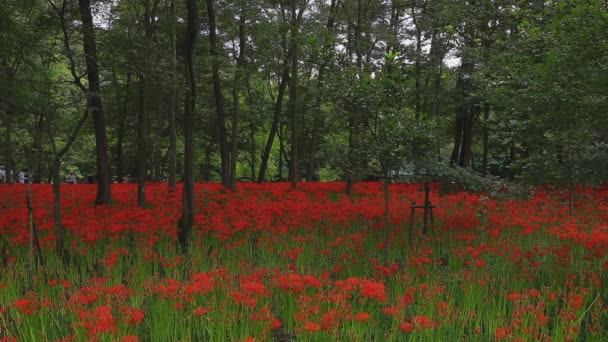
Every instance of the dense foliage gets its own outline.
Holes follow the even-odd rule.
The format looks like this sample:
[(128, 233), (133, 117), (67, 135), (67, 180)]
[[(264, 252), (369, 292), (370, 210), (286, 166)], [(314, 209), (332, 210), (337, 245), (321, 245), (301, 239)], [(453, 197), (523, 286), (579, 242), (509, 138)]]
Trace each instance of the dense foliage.
[[(503, 177), (568, 184), (604, 182), (608, 120), (605, 114), (608, 83), (606, 52), (607, 10), (602, 1), (538, 1), (480, 0), (465, 2), (446, 0), (403, 1), (393, 0), (194, 1), (193, 17), (188, 20), (186, 2), (177, 0), (91, 1), (95, 30), (96, 52), (107, 135), (110, 172), (119, 183), (128, 175), (141, 181), (181, 178), (183, 167), (184, 128), (193, 127), (193, 158), (196, 180), (219, 181), (233, 189), (234, 180), (320, 179), (348, 179), (425, 174), (437, 161)], [(99, 105), (87, 104), (87, 97), (98, 92), (87, 89), (90, 70), (83, 46), (85, 30), (77, 4), (64, 0), (30, 1), (4, 0), (0, 8), (2, 47), (0, 54), (1, 105), (3, 138), (1, 163), (16, 171), (28, 167), (35, 181), (51, 182), (55, 155), (73, 135), (77, 142), (59, 156), (62, 176), (73, 169), (81, 181), (99, 171), (93, 125), (88, 123), (80, 130), (81, 114)], [(192, 124), (182, 115), (190, 83), (197, 87)], [(192, 46), (192, 57), (185, 58), (187, 23), (193, 23), (198, 43)], [(195, 82), (183, 80), (191, 59)]]

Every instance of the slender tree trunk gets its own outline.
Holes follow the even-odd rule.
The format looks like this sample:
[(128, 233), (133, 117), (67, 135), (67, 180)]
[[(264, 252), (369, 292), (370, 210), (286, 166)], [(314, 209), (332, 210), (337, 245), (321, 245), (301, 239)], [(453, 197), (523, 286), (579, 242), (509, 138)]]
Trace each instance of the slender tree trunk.
[(477, 109), (472, 108), (469, 106), (466, 113), (463, 132), (463, 141), (461, 147), (461, 151), (459, 160), (459, 164), (461, 167), (470, 168), (472, 165), (472, 153), (473, 131), (473, 125), (476, 114), (473, 112)]
[(278, 180), (281, 181), (283, 180), (283, 159), (287, 157), (286, 156), (284, 144), (283, 135), (283, 125), (281, 122), (279, 125), (278, 137), (279, 139), (279, 153), (278, 174)]
[(245, 28), (244, 3), (241, 1), (241, 12), (239, 20), (239, 55), (237, 61), (237, 66), (235, 72), (233, 90), (233, 111), (231, 133), (232, 140), (231, 144), (230, 173), (230, 188), (232, 192), (237, 192), (236, 177), (236, 169), (238, 153), (238, 128), (239, 106), (239, 94), (242, 84), (243, 73), (245, 72), (245, 43), (246, 45)]
[(65, 145), (61, 150), (57, 150), (55, 139), (49, 119), (47, 125), (47, 133), (53, 153), (52, 180), (53, 184), (53, 205), (55, 224), (56, 248), (56, 253), (61, 258), (64, 263), (67, 263), (69, 255), (67, 250), (64, 245), (63, 229), (61, 211), (60, 192), (62, 180), (60, 177), (60, 172), (62, 160), (65, 155), (69, 150), (76, 140), (80, 131), (85, 124), (90, 110), (86, 109), (83, 112), (82, 116), (68, 138)]
[(29, 181), (35, 183), (39, 183), (42, 179), (42, 171), (41, 166), (42, 162), (41, 160), (44, 154), (42, 147), (42, 140), (44, 132), (45, 115), (41, 113), (36, 115), (38, 116), (36, 127), (34, 134), (34, 150), (31, 156), (33, 159), (31, 162), (32, 166), (31, 171), (33, 171)]
[(291, 0), (291, 18), (292, 18), (290, 43), (292, 52), (291, 57), (291, 69), (289, 89), (289, 109), (291, 116), (291, 160), (289, 174), (292, 188), (296, 189), (300, 171), (299, 172), (298, 138), (299, 131), (298, 114), (298, 46), (297, 42), (298, 36), (297, 9), (297, 0)]
[(412, 5), (412, 13), (413, 23), (415, 28), (416, 44), (415, 71), (415, 119), (418, 120), (420, 119), (422, 107), (421, 106), (421, 72), (422, 64), (421, 66), (422, 50), (422, 30), (419, 25), (418, 20), (418, 16), (415, 11), (417, 2), (413, 0)]
[(574, 216), (575, 195), (576, 184), (572, 183), (569, 186), (569, 214), (570, 216)]
[(97, 166), (97, 194), (95, 203), (98, 205), (109, 203), (111, 196), (110, 184), (111, 185), (106, 131), (105, 118), (102, 103), (99, 73), (96, 54), (96, 48), (94, 27), (91, 13), (90, 0), (79, 0), (79, 8), (82, 20), (83, 30), (83, 44), (86, 60), (86, 64), (88, 79), (88, 96), (87, 103), (93, 117), (96, 144)]
[(488, 122), (490, 111), (490, 105), (487, 101), (484, 104), (484, 117), (483, 140), (482, 164), (481, 172), (484, 176), (488, 174), (488, 165), (489, 143), (489, 131)]
[(168, 153), (168, 187), (171, 189), (175, 189), (176, 185), (176, 149), (177, 142), (176, 119), (176, 108), (177, 86), (176, 81), (177, 67), (176, 44), (176, 15), (175, 0), (171, 0), (170, 7), (170, 33), (171, 55), (171, 84), (170, 93), (168, 101), (168, 123), (170, 143)]
[(313, 181), (314, 179), (316, 156), (319, 139), (320, 128), (323, 124), (321, 114), (321, 109), (322, 95), (321, 88), (324, 82), (325, 72), (330, 60), (332, 47), (331, 42), (333, 29), (335, 20), (338, 11), (337, 0), (331, 0), (330, 11), (326, 27), (325, 39), (323, 43), (323, 47), (322, 56), (323, 60), (319, 68), (317, 80), (317, 95), (316, 93), (313, 114), (314, 112), (313, 124), (307, 172), (307, 181)]
[(61, 164), (61, 158), (57, 158), (56, 154), (53, 162), (52, 175), (53, 183), (52, 187), (53, 191), (53, 209), (54, 213), (55, 227), (54, 231), (56, 240), (55, 241), (56, 254), (61, 257), (64, 253), (64, 246), (63, 227), (62, 222), (60, 194), (61, 184), (60, 174)]
[(161, 162), (161, 141), (162, 133), (164, 125), (163, 118), (164, 120), (163, 109), (163, 94), (161, 90), (157, 103), (157, 122), (156, 126), (157, 130), (156, 134), (156, 138), (154, 142), (154, 150), (155, 148), (154, 157), (154, 181), (159, 183), (162, 177), (164, 162)]
[(255, 128), (253, 124), (250, 124), (249, 129), (250, 127), (250, 131), (251, 155), (251, 180), (252, 182), (256, 180), (256, 151), (255, 132)]
[(146, 205), (145, 187), (147, 168), (147, 119), (148, 115), (147, 113), (146, 82), (143, 75), (139, 75), (139, 85), (137, 127), (138, 127), (137, 134), (137, 155), (136, 159), (137, 177), (137, 190), (138, 195), (137, 199), (138, 207), (142, 208)]
[(217, 50), (217, 44), (216, 21), (214, 7), (214, 0), (206, 0), (207, 10), (209, 22), (209, 38), (212, 73), (213, 84), (215, 99), (218, 134), (218, 141), (220, 146), (221, 166), (221, 181), (224, 187), (230, 188), (230, 171), (227, 136), (223, 98), (219, 73), (219, 54)]
[(206, 145), (204, 155), (204, 168), (202, 176), (205, 182), (209, 182), (211, 177), (211, 173), (212, 161), (211, 159), (213, 151), (213, 140), (210, 140), (208, 144)]
[[(127, 114), (128, 108), (128, 104), (130, 92), (131, 75), (132, 74), (128, 73), (122, 106), (122, 110), (120, 114), (120, 120), (117, 134), (116, 153), (116, 175), (118, 183), (122, 181), (124, 174), (123, 146)], [(118, 89), (117, 91), (116, 97), (119, 98)]]
[(463, 125), (464, 123), (462, 119), (458, 117), (458, 113), (457, 112), (457, 117), (455, 123), (454, 148), (453, 146), (453, 148), (450, 160), (450, 164), (453, 166), (459, 165), (459, 155), (460, 147), (462, 139)]
[(9, 184), (13, 184), (13, 157), (12, 134), (13, 125), (12, 123), (12, 119), (14, 115), (14, 98), (13, 94), (14, 90), (14, 76), (12, 71), (8, 65), (5, 65), (4, 68), (6, 80), (5, 97), (5, 106), (4, 110), (5, 114), (4, 120), (5, 128), (5, 154), (6, 170), (5, 168), (6, 176), (6, 180)]
[(184, 176), (182, 214), (178, 223), (178, 241), (182, 253), (188, 252), (189, 238), (194, 220), (194, 153), (193, 128), (195, 120), (194, 114), (196, 99), (196, 79), (194, 71), (194, 50), (198, 28), (198, 20), (197, 15), (196, 0), (187, 0), (186, 4), (187, 10), (187, 16), (184, 52), (185, 74), (187, 89), (184, 106), (184, 137), (185, 141), (184, 160)]

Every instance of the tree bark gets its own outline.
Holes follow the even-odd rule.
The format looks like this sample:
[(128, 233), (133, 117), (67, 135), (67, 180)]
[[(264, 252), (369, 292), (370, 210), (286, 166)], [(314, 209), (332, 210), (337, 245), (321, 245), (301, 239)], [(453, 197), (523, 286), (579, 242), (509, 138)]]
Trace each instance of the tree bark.
[(336, 0), (332, 0), (330, 6), (330, 11), (326, 25), (325, 38), (323, 44), (322, 56), (323, 60), (319, 68), (316, 87), (317, 91), (315, 98), (313, 113), (314, 113), (313, 124), (308, 165), (306, 176), (307, 181), (312, 181), (316, 178), (314, 176), (315, 170), (316, 156), (319, 139), (320, 128), (323, 124), (321, 116), (321, 108), (322, 94), (321, 90), (324, 80), (326, 68), (330, 61), (331, 51), (332, 46), (330, 43), (335, 20), (338, 10), (338, 5)]
[(232, 142), (231, 140), (230, 165), (230, 177), (229, 182), (231, 192), (237, 192), (236, 177), (236, 169), (238, 153), (238, 129), (239, 107), (239, 95), (242, 85), (243, 72), (245, 71), (245, 46), (246, 42), (245, 31), (245, 26), (244, 3), (241, 1), (241, 11), (239, 21), (239, 55), (237, 59), (237, 64), (235, 72), (233, 90), (233, 109), (231, 133)]
[(144, 76), (140, 74), (139, 77), (138, 102), (137, 131), (137, 151), (136, 162), (137, 176), (136, 174), (137, 182), (137, 203), (139, 208), (144, 208), (146, 203), (145, 187), (147, 168), (147, 116), (146, 82)]
[(160, 182), (162, 178), (163, 174), (164, 166), (164, 162), (165, 161), (161, 162), (161, 140), (163, 133), (164, 123), (163, 106), (164, 102), (163, 97), (163, 93), (161, 90), (157, 103), (156, 102), (157, 108), (156, 138), (154, 142), (154, 178), (153, 178), (155, 182)]
[(47, 121), (47, 132), (53, 153), (52, 175), (53, 191), (53, 207), (55, 223), (56, 249), (56, 253), (65, 264), (68, 260), (69, 254), (64, 245), (63, 227), (62, 222), (60, 197), (62, 180), (60, 174), (61, 166), (63, 158), (75, 142), (80, 131), (88, 119), (89, 110), (85, 109), (80, 119), (68, 138), (65, 145), (58, 151), (57, 148), (54, 135), (52, 131), (50, 117)]
[(178, 241), (182, 254), (188, 251), (189, 239), (194, 220), (194, 143), (193, 138), (194, 115), (196, 95), (196, 80), (194, 70), (194, 50), (198, 28), (198, 20), (197, 15), (196, 0), (187, 0), (186, 4), (187, 10), (187, 15), (184, 53), (185, 73), (185, 78), (187, 86), (184, 107), (184, 137), (185, 141), (184, 160), (184, 172), (183, 195), (182, 214), (178, 223)]
[(171, 83), (170, 94), (168, 100), (168, 121), (169, 137), (170, 141), (168, 153), (168, 187), (172, 190), (174, 190), (176, 186), (176, 156), (177, 135), (176, 124), (176, 108), (177, 86), (177, 76), (176, 78), (177, 70), (176, 39), (176, 11), (175, 0), (171, 0), (170, 7), (170, 33), (171, 55)]
[(108, 204), (111, 197), (111, 186), (105, 118), (102, 103), (99, 74), (99, 70), (97, 62), (95, 36), (90, 4), (90, 0), (79, 0), (79, 9), (81, 16), (83, 28), (83, 46), (86, 59), (86, 66), (88, 78), (88, 96), (87, 100), (88, 106), (93, 118), (96, 145), (97, 181), (97, 193), (95, 202), (97, 205)]
[(5, 89), (5, 106), (4, 110), (5, 114), (4, 120), (5, 126), (5, 163), (6, 161), (5, 170), (7, 183), (12, 184), (13, 180), (12, 174), (13, 172), (13, 158), (12, 135), (12, 119), (14, 115), (14, 105), (13, 101), (14, 83), (14, 76), (12, 71), (8, 65), (5, 65), (4, 68), (6, 80)]
[(291, 72), (290, 76), (289, 93), (289, 109), (291, 116), (291, 160), (289, 174), (292, 189), (296, 189), (300, 171), (299, 170), (298, 139), (299, 132), (298, 113), (298, 46), (297, 42), (298, 36), (297, 7), (297, 0), (291, 0), (291, 17), (290, 50), (292, 50), (290, 65)]
[(216, 109), (216, 121), (218, 132), (218, 142), (220, 146), (221, 168), (221, 181), (223, 186), (230, 189), (230, 170), (228, 150), (227, 133), (225, 121), (224, 102), (219, 74), (219, 58), (216, 28), (216, 21), (214, 7), (214, 0), (206, 0), (207, 10), (209, 22), (209, 35), (210, 51), (212, 70), (212, 76)]
[(489, 143), (489, 131), (488, 122), (490, 111), (490, 105), (487, 101), (484, 104), (484, 117), (483, 140), (482, 164), (481, 172), (484, 176), (488, 174), (488, 165)]
[[(276, 133), (277, 134), (279, 126), (280, 116), (282, 112), (283, 102), (286, 87), (289, 76), (289, 61), (291, 53), (291, 49), (290, 49), (283, 60), (282, 71), (276, 102), (274, 107), (273, 120), (271, 124), (271, 128), (269, 134), (260, 163), (260, 168), (258, 174), (258, 183), (263, 183), (265, 179), (270, 154)], [(285, 37), (283, 37), (284, 41)]]

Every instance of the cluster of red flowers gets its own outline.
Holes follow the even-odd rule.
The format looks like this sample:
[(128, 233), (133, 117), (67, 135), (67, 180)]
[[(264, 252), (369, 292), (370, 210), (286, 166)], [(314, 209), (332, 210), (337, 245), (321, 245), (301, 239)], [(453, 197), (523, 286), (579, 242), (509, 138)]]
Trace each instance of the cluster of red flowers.
[[(588, 313), (583, 330), (604, 336), (606, 305), (596, 289), (604, 288), (608, 263), (608, 208), (589, 198), (608, 198), (608, 189), (578, 188), (587, 200), (576, 206), (581, 215), (571, 218), (562, 198), (549, 191), (538, 190), (532, 200), (499, 200), (471, 193), (441, 194), (439, 184), (432, 185), (431, 201), (438, 206), (434, 213), (439, 222), (432, 223), (428, 236), (420, 236), (420, 216), (415, 217), (414, 241), (409, 241), (409, 204), (424, 201), (420, 184), (391, 184), (387, 228), (381, 183), (357, 183), (354, 197), (344, 195), (345, 183), (302, 183), (297, 191), (284, 184), (240, 184), (239, 193), (229, 193), (216, 184), (196, 184), (197, 211), (192, 245), (194, 257), (169, 254), (166, 246), (174, 243), (181, 204), (181, 190), (169, 191), (165, 184), (149, 184), (147, 192), (151, 209), (136, 209), (136, 186), (125, 184), (113, 186), (114, 205), (106, 207), (93, 206), (93, 186), (81, 185), (63, 188), (63, 222), (73, 258), (96, 259), (85, 264), (83, 274), (71, 279), (55, 273), (39, 285), (41, 290), (0, 302), (0, 316), (27, 317), (60, 306), (78, 319), (71, 323), (92, 338), (107, 335), (133, 342), (139, 338), (131, 334), (152, 318), (149, 301), (162, 302), (189, 318), (183, 321), (230, 323), (248, 320), (263, 340), (278, 329), (298, 334), (336, 333), (350, 324), (365, 324), (367, 328), (393, 329), (386, 334), (428, 334), (452, 325), (461, 327), (468, 335), (491, 334), (497, 341), (522, 336), (544, 341), (558, 335), (573, 340), (580, 332), (581, 317)], [(28, 216), (21, 199), (23, 188), (2, 185), (1, 192), (0, 238), (15, 247), (2, 256), (7, 267), (20, 261), (29, 241)], [(33, 185), (35, 217), (44, 253), (51, 253), (56, 241), (50, 185)], [(492, 328), (478, 323), (471, 305), (478, 308), (487, 304), (509, 309), (497, 316)], [(526, 243), (540, 233), (550, 242)], [(547, 331), (556, 325), (563, 331), (556, 335)], [(581, 270), (572, 266), (574, 260), (580, 260)], [(513, 274), (512, 279), (505, 279), (503, 273)], [(552, 280), (553, 271), (560, 281)]]

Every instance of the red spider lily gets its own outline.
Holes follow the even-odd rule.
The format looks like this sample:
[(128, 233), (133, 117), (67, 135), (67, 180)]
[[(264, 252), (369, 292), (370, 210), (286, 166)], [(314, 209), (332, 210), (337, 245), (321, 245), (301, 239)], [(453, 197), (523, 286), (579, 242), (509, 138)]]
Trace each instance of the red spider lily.
[(313, 322), (307, 322), (304, 326), (304, 328), (303, 329), (308, 332), (313, 332), (322, 330), (321, 329), (321, 325), (317, 323)]
[(502, 340), (508, 338), (511, 334), (510, 329), (507, 327), (503, 327), (495, 330), (494, 334), (495, 340), (496, 341)]
[(364, 322), (369, 320), (371, 317), (371, 315), (369, 313), (365, 312), (359, 312), (361, 313), (357, 313), (354, 317), (354, 319), (360, 322)]
[(109, 333), (115, 333), (118, 331), (111, 308), (107, 306), (101, 306), (89, 311), (83, 310), (79, 311), (79, 322), (87, 331), (90, 338), (100, 334)]
[(126, 306), (123, 310), (123, 315), (126, 321), (129, 325), (135, 325), (139, 324), (143, 322), (145, 318), (144, 311), (141, 309), (135, 309), (128, 306)]
[(32, 315), (35, 313), (36, 309), (36, 303), (30, 299), (26, 298), (16, 299), (12, 304), (12, 306), (24, 314), (28, 315)]

